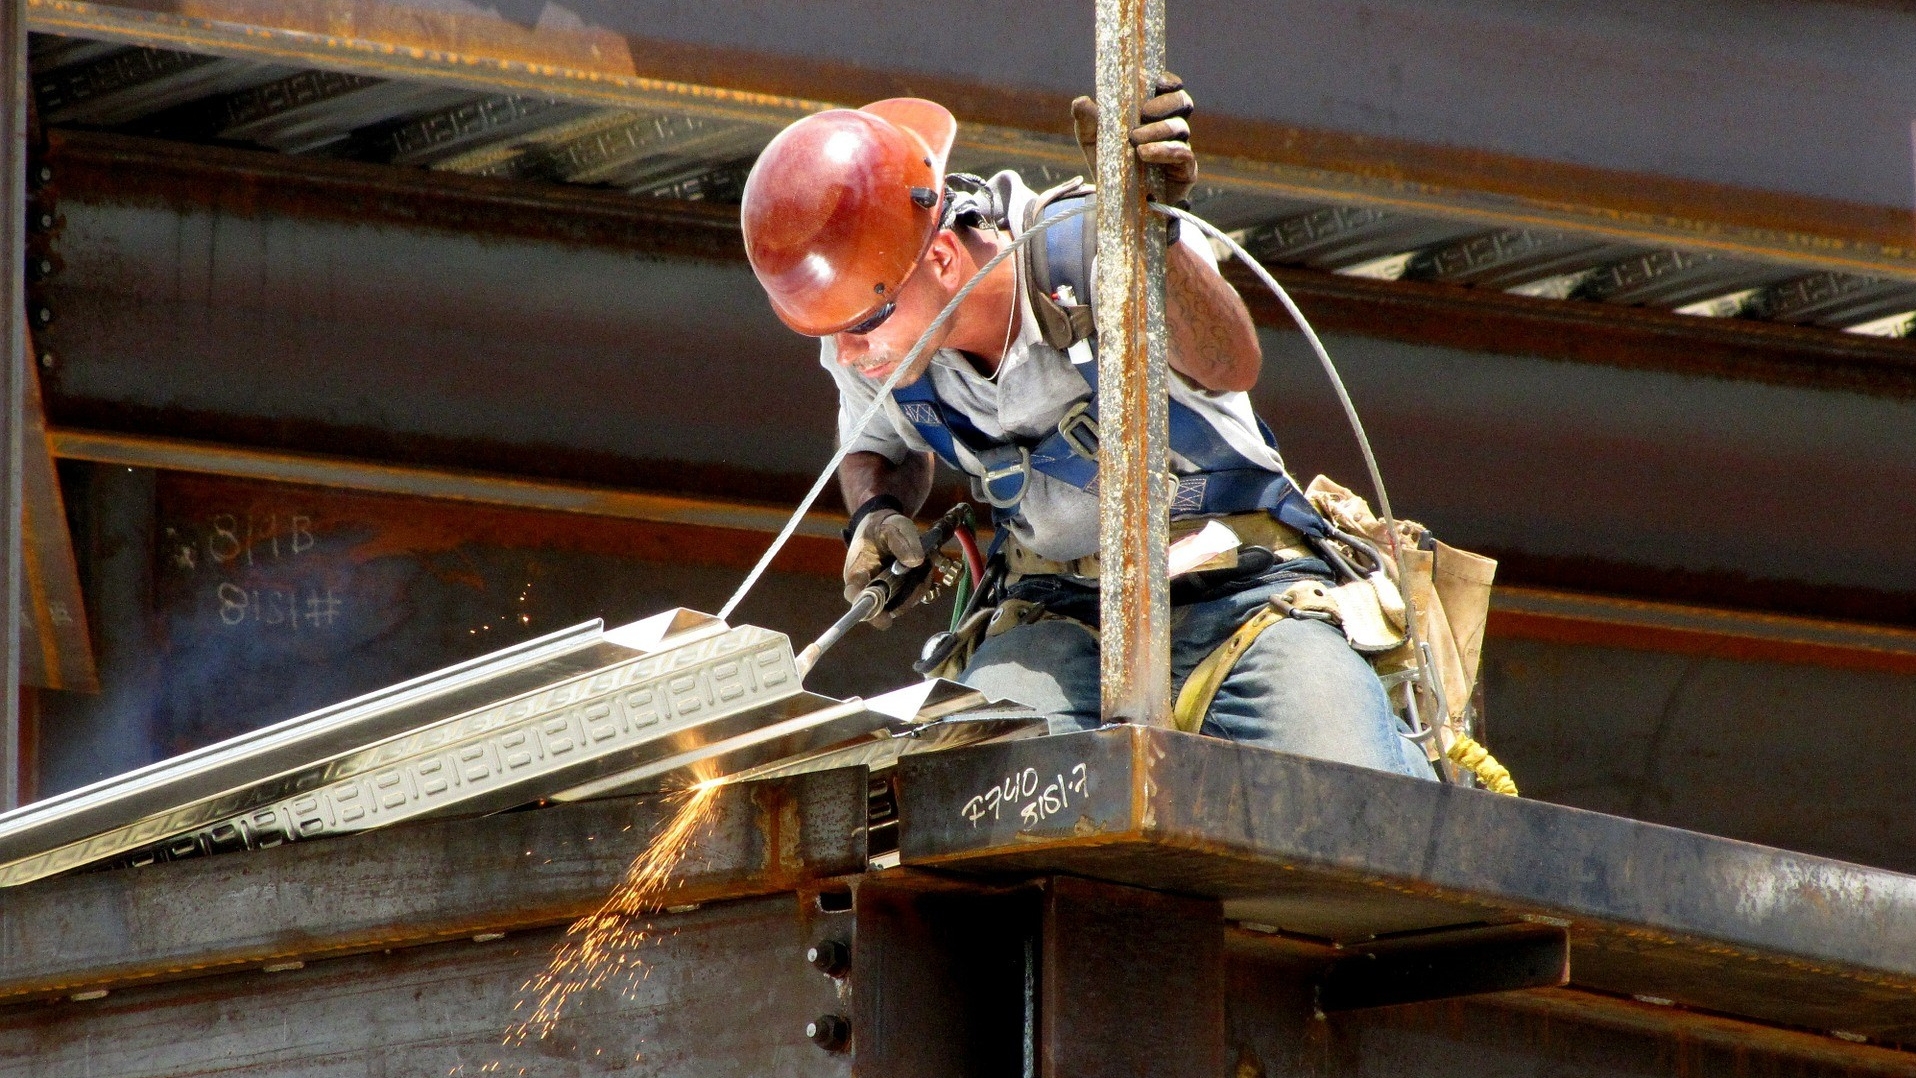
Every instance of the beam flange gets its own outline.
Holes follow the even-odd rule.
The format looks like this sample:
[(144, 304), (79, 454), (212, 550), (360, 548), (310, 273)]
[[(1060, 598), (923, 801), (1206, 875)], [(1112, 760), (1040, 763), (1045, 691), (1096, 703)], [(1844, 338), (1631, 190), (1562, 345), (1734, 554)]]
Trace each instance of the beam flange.
[(37, 371), (31, 363), (21, 369), (26, 397), (22, 410), (21, 503), (22, 584), (21, 663), (23, 682), (36, 687), (89, 692), (98, 691), (98, 675), (74, 548), (55, 462), (56, 454), (47, 425)]
[[(401, 0), (353, 0), (265, 5), (249, 0), (201, 0), (188, 15), (156, 0), (27, 0), (35, 30), (152, 47), (616, 108), (655, 110), (777, 127), (820, 108), (910, 93), (944, 100), (965, 120), (961, 143), (970, 150), (1078, 171), (1077, 147), (1062, 132), (1069, 96), (909, 71), (869, 70), (820, 58), (811, 62), (678, 41), (659, 41), (605, 27), (529, 28), (487, 11), (459, 13)], [(1916, 281), (1916, 257), (1906, 207), (1864, 205), (1324, 130), (1207, 114), (1204, 120), (1206, 182), (1249, 197), (1354, 206), (1477, 223), (1487, 228), (1560, 230), (1645, 249), (1669, 248), (1814, 269)]]
[(1352, 946), (1382, 936), (1485, 923), (1540, 923), (1569, 931), (1575, 985), (1804, 1028), (1844, 1030), (1890, 1043), (1916, 1042), (1916, 877), (1566, 807), (1433, 783), (1171, 731), (1120, 727), (902, 758), (899, 773), (900, 852), (906, 866), (993, 874), (1060, 873), (1223, 900), (1225, 916)]
[(1319, 989), (1318, 1004), (1326, 1012), (1399, 1005), (1493, 993), (1565, 986), (1570, 980), (1570, 955), (1567, 931), (1554, 926), (1521, 923), (1458, 929), (1376, 941), (1343, 948), (1332, 962)]

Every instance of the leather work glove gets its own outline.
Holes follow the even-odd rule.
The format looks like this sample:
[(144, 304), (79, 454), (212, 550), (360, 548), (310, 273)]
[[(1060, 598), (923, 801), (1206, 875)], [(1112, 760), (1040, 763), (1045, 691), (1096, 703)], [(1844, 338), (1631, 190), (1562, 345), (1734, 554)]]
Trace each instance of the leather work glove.
[[(881, 572), (888, 557), (909, 568), (923, 564), (924, 556), (919, 529), (910, 518), (893, 510), (880, 508), (871, 512), (861, 520), (849, 543), (843, 574), (845, 600), (850, 604)], [(927, 575), (926, 582), (892, 612), (880, 612), (867, 620), (876, 629), (888, 629), (896, 615), (916, 600), (930, 580)]]
[[(1181, 79), (1167, 71), (1159, 74), (1154, 95), (1140, 109), (1139, 125), (1131, 129), (1130, 139), (1142, 164), (1161, 166), (1165, 185), (1164, 200), (1171, 204), (1181, 204), (1187, 199), (1197, 180), (1198, 166), (1191, 146), (1188, 118), (1194, 110), (1194, 102), (1185, 90)], [(1073, 126), (1078, 141), (1095, 177), (1099, 109), (1093, 97), (1079, 96), (1072, 104)]]

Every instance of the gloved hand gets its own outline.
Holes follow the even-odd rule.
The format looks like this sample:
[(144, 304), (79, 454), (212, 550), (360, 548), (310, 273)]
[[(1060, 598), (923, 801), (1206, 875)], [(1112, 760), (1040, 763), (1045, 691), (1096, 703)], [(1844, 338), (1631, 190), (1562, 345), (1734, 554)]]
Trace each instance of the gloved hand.
[[(919, 529), (910, 518), (893, 510), (880, 508), (872, 511), (861, 520), (849, 543), (843, 574), (845, 600), (850, 604), (882, 572), (887, 556), (908, 568), (922, 565), (924, 557)], [(880, 630), (890, 627), (897, 611), (901, 611), (917, 599), (929, 582), (929, 573), (917, 590), (892, 613), (878, 612), (867, 623)]]
[[(1178, 205), (1188, 198), (1198, 176), (1198, 166), (1190, 142), (1188, 118), (1194, 110), (1194, 103), (1178, 77), (1168, 72), (1160, 72), (1154, 95), (1140, 109), (1139, 125), (1131, 129), (1130, 139), (1142, 164), (1162, 166), (1165, 185), (1164, 201)], [(1095, 176), (1096, 151), (1099, 110), (1094, 98), (1081, 96), (1074, 100), (1072, 110), (1075, 134)]]

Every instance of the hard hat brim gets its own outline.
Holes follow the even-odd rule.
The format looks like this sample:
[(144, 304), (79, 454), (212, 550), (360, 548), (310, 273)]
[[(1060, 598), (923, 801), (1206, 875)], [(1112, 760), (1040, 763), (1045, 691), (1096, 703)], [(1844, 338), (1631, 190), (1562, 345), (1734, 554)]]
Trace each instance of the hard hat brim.
[(957, 123), (950, 111), (938, 103), (918, 98), (891, 98), (867, 104), (858, 110), (876, 115), (917, 136), (925, 145), (931, 156), (927, 163), (942, 182), (950, 152), (955, 142)]

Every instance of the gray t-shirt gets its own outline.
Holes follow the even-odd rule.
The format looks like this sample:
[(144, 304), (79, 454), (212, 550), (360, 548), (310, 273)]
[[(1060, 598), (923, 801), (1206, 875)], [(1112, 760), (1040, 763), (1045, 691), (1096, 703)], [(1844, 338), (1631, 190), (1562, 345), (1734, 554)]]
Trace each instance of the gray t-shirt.
[[(1091, 395), (1089, 384), (1074, 364), (1093, 361), (1090, 347), (1080, 344), (1066, 353), (1044, 343), (1023, 286), (1018, 288), (1022, 325), (994, 376), (984, 376), (957, 350), (936, 351), (926, 374), (941, 401), (964, 416), (995, 445), (1016, 440), (1029, 446), (1051, 434), (1068, 409)], [(1033, 469), (1011, 528), (1018, 539), (1040, 556), (1068, 561), (1099, 550), (1098, 497)], [(931, 449), (890, 396), (863, 432), (852, 429), (881, 384), (838, 364), (831, 337), (821, 339), (821, 362), (839, 388), (839, 439), (854, 450), (881, 454), (896, 464), (911, 452)], [(1247, 394), (1204, 390), (1173, 371), (1168, 379), (1173, 397), (1206, 421), (1246, 460), (1272, 471), (1283, 471), (1281, 459), (1262, 439)], [(1014, 172), (1004, 171), (990, 178), (1010, 208), (1010, 221), (1020, 222), (1033, 193)], [(1215, 268), (1215, 256), (1196, 229), (1185, 228), (1180, 240)], [(978, 479), (986, 470), (959, 444), (960, 463), (982, 500)], [(1170, 470), (1183, 476), (1200, 470), (1173, 453)]]

